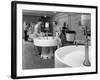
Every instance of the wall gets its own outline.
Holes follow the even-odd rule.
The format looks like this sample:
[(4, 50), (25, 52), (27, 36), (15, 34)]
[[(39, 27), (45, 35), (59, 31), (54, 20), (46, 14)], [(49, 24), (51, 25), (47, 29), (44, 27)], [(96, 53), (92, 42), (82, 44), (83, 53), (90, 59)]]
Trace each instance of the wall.
[(85, 36), (84, 37), (83, 32), (81, 26), (79, 25), (79, 21), (81, 21), (81, 14), (73, 14), (75, 15), (71, 15), (71, 30), (75, 30), (76, 32), (76, 40), (81, 43), (82, 42), (84, 42)]
[(26, 21), (26, 23), (30, 24), (31, 22), (36, 23), (38, 21), (39, 17), (37, 16), (28, 15), (24, 15), (23, 17), (23, 21)]
[(59, 13), (55, 15), (52, 20), (55, 21), (59, 22), (58, 23), (58, 25), (61, 29), (62, 28), (65, 21), (67, 25), (68, 23), (69, 25), (68, 14), (64, 13)]
[(91, 25), (90, 26), (91, 22), (91, 15), (89, 14), (87, 15), (82, 15), (81, 17), (82, 25), (86, 25), (90, 27)]
[[(54, 16), (53, 20), (58, 22), (58, 25), (61, 28), (63, 27), (64, 22), (66, 22), (67, 25), (68, 25), (70, 30), (73, 30), (76, 31), (76, 40), (79, 41), (81, 43), (84, 42), (85, 39), (85, 36), (83, 35), (83, 32), (82, 33), (81, 26), (79, 25), (79, 21), (81, 21), (81, 14), (70, 14), (70, 13), (68, 14), (68, 13), (59, 13)], [(87, 20), (88, 19), (88, 23), (91, 23), (89, 22), (90, 20), (89, 18), (86, 18), (84, 19), (84, 16), (82, 16), (82, 21), (83, 21), (83, 19), (84, 19), (84, 21), (86, 22)], [(90, 24), (89, 27), (90, 27)], [(86, 21), (85, 20), (86, 20)]]

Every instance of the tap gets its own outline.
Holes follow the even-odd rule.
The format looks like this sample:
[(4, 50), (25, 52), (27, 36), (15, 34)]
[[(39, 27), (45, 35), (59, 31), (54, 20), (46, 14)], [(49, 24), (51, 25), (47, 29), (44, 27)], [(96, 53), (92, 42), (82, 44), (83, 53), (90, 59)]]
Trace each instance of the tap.
[(78, 41), (76, 39), (76, 35), (75, 33), (74, 40), (74, 45), (78, 46)]
[(84, 30), (85, 40), (85, 46), (89, 46), (89, 42), (90, 40), (88, 36), (88, 29), (87, 28), (89, 27), (85, 26), (83, 32)]
[(77, 40), (74, 40), (74, 45), (78, 46), (78, 44)]
[(85, 59), (83, 63), (83, 65), (88, 66), (92, 65), (91, 64), (89, 60), (89, 42), (88, 33), (87, 26), (85, 26), (84, 31), (85, 39), (86, 37), (85, 44)]

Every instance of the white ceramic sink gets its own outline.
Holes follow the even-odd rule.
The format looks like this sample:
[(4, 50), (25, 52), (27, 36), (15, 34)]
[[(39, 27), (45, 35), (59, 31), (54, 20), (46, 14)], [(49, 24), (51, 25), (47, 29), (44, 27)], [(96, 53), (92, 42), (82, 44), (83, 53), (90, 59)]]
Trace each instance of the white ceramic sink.
[(52, 37), (38, 37), (40, 38), (35, 38), (34, 41), (34, 45), (42, 47), (47, 47), (56, 46), (57, 45), (57, 41), (55, 37), (54, 38)]
[[(84, 66), (83, 63), (85, 59), (85, 46), (78, 46), (80, 45), (76, 46), (72, 45), (74, 46), (68, 46), (62, 47), (56, 50), (55, 55), (55, 67), (83, 67)], [(90, 56), (91, 52), (91, 48), (89, 45), (89, 58), (91, 62)]]
[[(34, 45), (37, 46), (41, 47), (42, 48), (41, 55), (40, 57), (44, 59), (51, 59), (53, 56), (53, 50), (52, 46), (57, 46), (57, 39), (54, 37), (38, 37), (40, 38), (35, 38), (34, 41)], [(48, 47), (50, 50), (50, 52), (48, 52)]]

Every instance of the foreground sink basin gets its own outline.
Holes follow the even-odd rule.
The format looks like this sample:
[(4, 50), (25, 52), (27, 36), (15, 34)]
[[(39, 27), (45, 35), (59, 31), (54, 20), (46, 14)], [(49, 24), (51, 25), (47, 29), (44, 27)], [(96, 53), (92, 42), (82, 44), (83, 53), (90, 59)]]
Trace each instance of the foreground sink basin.
[[(55, 67), (57, 68), (62, 67), (60, 68), (67, 67), (83, 67), (84, 66), (83, 63), (85, 59), (85, 46), (80, 46), (82, 45), (78, 46), (80, 45), (76, 46), (72, 45), (73, 46), (67, 46), (60, 48), (55, 51)], [(90, 58), (90, 52), (91, 54), (90, 50), (91, 52), (90, 48), (91, 49), (89, 45), (89, 60)]]

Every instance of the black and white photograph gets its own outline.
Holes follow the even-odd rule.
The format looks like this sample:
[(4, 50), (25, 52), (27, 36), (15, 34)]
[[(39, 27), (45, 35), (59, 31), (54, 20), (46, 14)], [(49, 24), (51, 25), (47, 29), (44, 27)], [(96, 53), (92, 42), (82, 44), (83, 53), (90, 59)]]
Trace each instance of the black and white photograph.
[[(96, 69), (97, 62), (96, 41), (96, 14), (96, 6), (78, 6), (54, 4), (36, 3), (13, 2), (13, 9), (13, 14), (15, 17), (11, 18), (16, 21), (12, 21), (13, 23), (12, 27), (15, 26), (16, 30), (14, 29), (15, 32), (13, 32), (16, 37), (16, 41), (14, 38), (16, 45), (16, 49), (14, 49), (16, 54), (12, 53), (13, 59), (13, 69), (12, 74), (14, 74), (14, 77), (22, 77), (35, 76), (58, 75), (69, 74), (71, 75), (84, 73), (82, 74), (96, 73), (97, 67)], [(13, 72), (18, 72), (16, 73)]]
[[(91, 61), (90, 57), (91, 51), (90, 53), (91, 41), (91, 14), (77, 13), (61, 12), (51, 11), (37, 11), (23, 10), (23, 27), (22, 52), (22, 63), (23, 69), (34, 69), (43, 68), (47, 68), (72, 67), (82, 67), (91, 66)], [(63, 62), (60, 62), (61, 61)]]

